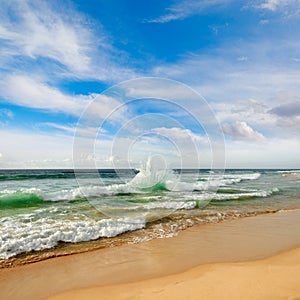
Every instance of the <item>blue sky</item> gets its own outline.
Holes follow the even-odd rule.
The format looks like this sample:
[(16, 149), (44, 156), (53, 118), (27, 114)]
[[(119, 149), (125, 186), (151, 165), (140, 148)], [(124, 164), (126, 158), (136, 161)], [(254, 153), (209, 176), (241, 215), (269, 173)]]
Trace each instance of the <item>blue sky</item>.
[[(300, 17), (300, 0), (255, 0), (243, 1), (221, 0), (205, 0), (141, 1), (135, 0), (113, 1), (97, 0), (55, 1), (17, 0), (0, 2), (0, 124), (0, 168), (29, 168), (72, 167), (73, 134), (80, 116), (92, 100), (99, 99), (99, 106), (96, 112), (98, 122), (92, 121), (83, 133), (88, 140), (99, 128), (99, 124), (121, 103), (112, 94), (108, 97), (98, 96), (106, 89), (123, 81), (143, 77), (160, 77), (178, 81), (191, 87), (205, 98), (224, 132), (226, 151), (226, 166), (236, 168), (300, 168), (300, 141), (299, 137), (300, 119)], [(169, 108), (161, 103), (154, 111), (165, 115), (166, 119), (152, 119), (142, 113), (153, 113), (153, 107), (145, 105), (141, 111), (141, 103), (114, 114), (114, 121), (119, 120), (117, 129), (109, 126), (102, 132), (103, 140), (97, 152), (97, 163), (99, 167), (111, 167), (113, 162), (120, 166), (130, 155), (132, 167), (137, 166), (150, 153), (179, 157), (172, 145), (161, 141), (172, 140), (182, 151), (187, 167), (193, 167), (193, 154), (189, 153), (190, 142), (201, 144), (203, 167), (210, 167), (210, 155), (203, 134), (191, 119), (178, 111), (170, 113)], [(153, 90), (163, 97), (177, 92), (162, 86), (142, 86), (136, 97), (145, 97)], [(188, 106), (193, 112), (199, 110), (199, 104), (196, 100)], [(147, 142), (147, 152), (140, 142), (144, 138)], [(112, 151), (113, 141), (120, 149)], [(132, 149), (133, 153), (123, 153), (126, 148)], [(170, 165), (177, 166), (176, 158)], [(153, 139), (153, 134), (157, 134), (158, 140)]]

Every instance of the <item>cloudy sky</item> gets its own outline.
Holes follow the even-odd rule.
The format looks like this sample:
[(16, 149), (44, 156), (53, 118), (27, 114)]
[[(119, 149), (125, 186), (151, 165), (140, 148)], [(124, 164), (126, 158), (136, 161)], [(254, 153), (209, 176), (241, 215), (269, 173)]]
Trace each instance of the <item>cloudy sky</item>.
[[(119, 162), (118, 167), (128, 158), (134, 167), (144, 159), (144, 155), (153, 154), (166, 155), (175, 165), (183, 154), (186, 167), (193, 167), (195, 154), (193, 148), (201, 149), (201, 167), (211, 166), (208, 144), (214, 137), (206, 133), (210, 123), (203, 115), (197, 113), (205, 102), (209, 106), (216, 121), (224, 132), (226, 155), (226, 166), (230, 168), (300, 168), (300, 30), (300, 0), (201, 0), (144, 1), (134, 0), (85, 0), (64, 1), (8, 0), (0, 3), (0, 168), (33, 168), (72, 167), (73, 137), (79, 118), (88, 106), (96, 101), (89, 115), (92, 121), (80, 128), (77, 132), (86, 145), (96, 140), (95, 152), (98, 167), (110, 167)], [(202, 95), (205, 100), (193, 99), (172, 86), (154, 81), (150, 86), (137, 81), (135, 86), (120, 85), (117, 97), (113, 87), (121, 82), (140, 77), (157, 77), (169, 79), (187, 85)], [(171, 106), (162, 101), (135, 102), (124, 106), (121, 94), (127, 99), (154, 97), (172, 100)], [(175, 105), (188, 103), (188, 111), (195, 113), (200, 124), (199, 129), (191, 116)]]

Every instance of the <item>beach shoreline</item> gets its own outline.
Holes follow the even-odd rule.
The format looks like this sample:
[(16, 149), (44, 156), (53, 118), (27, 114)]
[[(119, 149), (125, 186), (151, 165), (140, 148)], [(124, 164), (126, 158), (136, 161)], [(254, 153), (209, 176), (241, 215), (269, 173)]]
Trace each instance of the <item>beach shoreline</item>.
[(293, 299), (295, 300), (300, 298), (300, 288), (299, 284), (300, 272), (300, 247), (298, 247), (279, 254), (259, 260), (230, 263), (215, 263), (200, 265), (183, 272), (162, 277), (158, 277), (141, 281), (107, 286), (96, 286), (88, 288), (76, 289), (60, 293), (49, 297), (47, 300), (107, 299), (143, 299), (147, 300), (162, 299), (195, 299), (206, 299), (210, 300), (225, 299)]
[[(108, 238), (103, 238), (89, 241), (74, 243), (62, 243), (53, 248), (36, 251), (26, 252), (5, 260), (0, 259), (0, 270), (4, 268), (13, 268), (28, 264), (37, 263), (46, 260), (61, 257), (89, 252), (114, 247), (119, 247), (123, 245), (139, 243), (156, 239), (173, 237), (192, 227), (203, 226), (210, 224), (220, 223), (267, 214), (272, 214), (280, 212), (280, 210), (267, 210), (269, 211), (255, 212), (249, 212), (245, 214), (227, 216), (223, 219), (212, 222), (207, 221), (191, 220), (191, 217), (189, 222), (184, 222), (184, 226), (175, 234), (168, 237), (154, 237), (147, 239), (147, 233), (145, 232), (140, 235), (136, 233), (142, 231), (138, 229), (133, 231), (128, 231), (114, 237)], [(293, 208), (285, 209), (285, 211), (290, 211), (297, 210), (300, 208), (297, 207)], [(148, 229), (149, 223), (147, 227), (141, 230), (143, 231)], [(135, 241), (138, 237), (141, 241)], [(158, 222), (153, 222), (154, 224)]]
[[(191, 271), (195, 268), (206, 268), (216, 264), (230, 263), (237, 264), (242, 262), (260, 260), (294, 248), (299, 252), (300, 239), (299, 234), (300, 226), (299, 222), (300, 210), (293, 210), (222, 222), (220, 223), (193, 227), (181, 232), (178, 236), (168, 239), (158, 239), (147, 242), (97, 250), (89, 252), (51, 259), (18, 267), (0, 270), (0, 288), (2, 296), (9, 299), (43, 299), (61, 293), (70, 293), (67, 291), (98, 287), (96, 288), (128, 284), (171, 276)], [(299, 263), (299, 258), (295, 263)]]

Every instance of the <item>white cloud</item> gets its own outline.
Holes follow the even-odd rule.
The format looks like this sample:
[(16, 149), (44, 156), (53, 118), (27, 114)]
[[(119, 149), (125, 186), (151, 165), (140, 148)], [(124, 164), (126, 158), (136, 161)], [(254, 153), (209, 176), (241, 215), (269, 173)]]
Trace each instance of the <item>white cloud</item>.
[(5, 108), (1, 109), (0, 110), (0, 118), (7, 118), (12, 119), (14, 116), (13, 112), (11, 110), (7, 109), (3, 109)]
[(170, 128), (163, 127), (159, 128), (153, 128), (152, 131), (167, 137), (173, 140), (180, 141), (185, 141), (190, 140), (194, 142), (202, 142), (202, 143), (207, 140), (203, 137), (194, 133), (189, 129), (178, 128), (176, 127)]
[(297, 96), (287, 93), (283, 93), (272, 98), (273, 105), (269, 104), (267, 105), (257, 100), (253, 99), (238, 101), (232, 104), (224, 103), (214, 103), (214, 107), (217, 119), (222, 123), (233, 123), (242, 119), (243, 120), (255, 127), (269, 137), (292, 137), (297, 134), (299, 134), (300, 122), (300, 113), (299, 100), (297, 100)]
[(195, 0), (185, 0), (179, 1), (173, 5), (167, 8), (168, 13), (157, 18), (146, 21), (152, 23), (165, 23), (176, 20), (182, 20), (190, 16), (202, 13), (206, 10), (209, 9), (226, 5), (234, 0), (201, 0), (203, 1)]
[(76, 125), (72, 126), (68, 126), (54, 123), (48, 122), (40, 124), (42, 126), (46, 126), (61, 130), (67, 132), (74, 134), (76, 130)]
[(226, 143), (226, 167), (229, 168), (300, 168), (300, 155), (299, 157), (300, 142), (299, 138), (290, 139), (281, 138), (267, 139), (264, 143), (247, 143), (238, 140), (232, 141)]
[(239, 56), (237, 60), (240, 61), (248, 61), (249, 59), (249, 58), (245, 56), (241, 56), (240, 58)]
[[(64, 159), (72, 157), (72, 138), (67, 136), (57, 136), (45, 134), (13, 130), (0, 130), (1, 139), (6, 142), (1, 144), (0, 148), (4, 158), (6, 159), (1, 159), (0, 168), (25, 168), (38, 167), (42, 168), (53, 167), (66, 167), (66, 164), (62, 164)], [(67, 166), (71, 166), (69, 162)]]
[(34, 59), (40, 56), (52, 59), (66, 66), (70, 69), (79, 72), (88, 70), (91, 64), (89, 53), (93, 45), (93, 36), (91, 30), (86, 26), (81, 26), (84, 22), (83, 17), (71, 9), (67, 11), (61, 7), (62, 11), (55, 11), (47, 2), (39, 1), (10, 1), (2, 5), (1, 13), (2, 21), (0, 29), (0, 38), (6, 41), (6, 44), (11, 50), (14, 55), (21, 55), (30, 57)]
[[(15, 62), (27, 60), (30, 65), (30, 74), (39, 70), (41, 63), (47, 65), (42, 70), (43, 74), (52, 73), (58, 77), (65, 76), (79, 78), (89, 78), (107, 81), (126, 79), (134, 75), (134, 71), (126, 67), (122, 67), (122, 56), (120, 52), (112, 46), (112, 42), (108, 37), (101, 24), (95, 22), (83, 14), (78, 13), (71, 5), (60, 1), (34, 1), (25, 0), (23, 1), (11, 1), (3, 2), (0, 7), (0, 16), (1, 20), (0, 31), (0, 40), (2, 40), (2, 52), (0, 63), (6, 70), (11, 71), (15, 70)], [(116, 64), (115, 57), (119, 57)]]
[[(277, 126), (282, 128), (286, 127), (290, 130), (290, 134), (295, 134), (299, 135), (300, 129), (300, 100), (298, 96), (297, 96), (292, 99), (287, 98), (285, 102), (284, 101), (279, 105), (274, 107), (267, 112), (275, 117), (276, 119)], [(288, 103), (289, 100), (293, 100), (289, 102)]]
[(267, 19), (262, 19), (262, 21), (261, 19), (259, 23), (262, 25), (269, 24), (270, 21)]
[(264, 1), (260, 4), (256, 6), (262, 9), (266, 9), (274, 11), (277, 9), (282, 2), (286, 2), (288, 1), (276, 0), (266, 0), (268, 1)]
[(90, 127), (88, 126), (84, 128), (82, 127), (77, 127), (77, 123), (72, 126), (58, 124), (56, 123), (47, 122), (45, 123), (41, 123), (40, 126), (45, 126), (54, 128), (62, 131), (68, 133), (75, 134), (75, 133), (79, 136), (89, 138), (95, 137), (100, 133), (102, 134), (106, 132), (104, 129), (97, 127)]
[[(66, 135), (50, 135), (38, 133), (12, 130), (0, 130), (0, 137), (7, 142), (1, 144), (0, 149), (2, 156), (0, 162), (0, 168), (72, 168), (72, 157), (73, 137)], [(252, 168), (266, 168), (270, 167), (281, 168), (300, 168), (299, 152), (300, 142), (298, 137), (291, 139), (269, 139), (262, 143), (245, 143), (245, 140), (240, 141), (236, 140), (228, 142), (226, 147), (227, 167)], [(152, 154), (159, 153), (168, 160), (170, 166), (175, 167), (180, 166), (180, 157), (176, 151), (171, 152), (169, 147), (165, 148), (161, 147), (162, 140), (157, 144), (150, 140), (149, 143), (135, 143), (136, 147), (129, 148), (135, 141), (127, 138), (120, 138), (116, 141), (105, 141), (107, 140), (96, 141), (96, 162), (98, 168), (113, 167), (111, 155), (118, 159), (117, 167), (121, 166), (127, 167), (129, 162), (131, 167), (140, 167), (140, 163), (145, 163), (148, 153)], [(183, 166), (187, 168), (195, 167), (195, 153), (190, 153), (186, 142), (187, 147), (182, 150)], [(205, 149), (201, 154), (201, 167), (208, 167), (211, 160), (210, 152)], [(86, 139), (82, 142), (86, 145)], [(114, 148), (112, 143), (116, 143)]]
[[(166, 78), (148, 78), (146, 77), (137, 81), (133, 80), (129, 82), (125, 82), (123, 87), (122, 83), (121, 86), (126, 93), (126, 97), (134, 99), (145, 98), (152, 98), (170, 100), (185, 100), (186, 103), (187, 99), (193, 100), (198, 99), (200, 96), (195, 93), (192, 89), (184, 85), (180, 82), (169, 80), (164, 79)], [(152, 71), (157, 74), (161, 71), (164, 73), (164, 70), (161, 70), (159, 66)]]
[[(63, 133), (52, 133), (29, 132), (22, 130), (0, 130), (0, 136), (6, 142), (1, 144), (0, 149), (3, 156), (0, 160), (0, 168), (73, 168), (73, 163), (72, 155), (73, 149), (73, 137)], [(180, 158), (176, 149), (164, 139), (157, 139), (146, 136), (137, 141), (136, 138), (128, 138), (118, 137), (115, 139), (105, 140), (107, 139), (97, 140), (91, 139), (87, 136), (77, 138), (83, 140), (79, 143), (85, 153), (92, 153), (89, 157), (85, 157), (82, 161), (81, 167), (94, 167), (94, 159), (98, 168), (127, 167), (131, 168), (138, 167), (147, 160), (147, 157), (152, 154), (159, 154), (166, 158), (170, 165), (176, 167), (180, 167)], [(195, 155), (189, 146), (191, 144), (183, 143), (187, 146), (182, 150), (185, 167), (191, 167), (195, 166)], [(78, 157), (76, 165), (78, 168)]]
[[(175, 64), (166, 64), (155, 67), (153, 71), (156, 75), (169, 77), (189, 84), (196, 90), (200, 92), (209, 103), (216, 114), (217, 119), (222, 123), (234, 123), (242, 120), (256, 128), (260, 132), (268, 137), (281, 136), (294, 136), (295, 132), (299, 131), (299, 118), (284, 118), (275, 113), (274, 108), (291, 103), (299, 102), (298, 96), (300, 91), (300, 72), (296, 62), (291, 63), (290, 57), (298, 51), (299, 45), (288, 38), (274, 49), (271, 42), (259, 41), (254, 44), (248, 43), (243, 43), (236, 45), (224, 45), (211, 55), (199, 54), (190, 54), (183, 58)], [(250, 58), (242, 63), (236, 60), (237, 56)], [(297, 105), (291, 105), (290, 110), (295, 112)], [(192, 112), (198, 109), (195, 102)]]
[(87, 96), (81, 95), (72, 97), (64, 94), (57, 89), (50, 87), (44, 83), (36, 81), (32, 78), (26, 76), (16, 75), (9, 75), (0, 82), (0, 95), (10, 103), (21, 106), (57, 112), (64, 112), (73, 115), (80, 115), (80, 114), (88, 103), (92, 100), (92, 96)]
[[(107, 81), (128, 78), (135, 72), (122, 66), (122, 59), (114, 60), (118, 53), (112, 46), (102, 27), (98, 23), (96, 31), (85, 16), (77, 13), (71, 8), (67, 14), (65, 4), (55, 7), (55, 2), (18, 0), (3, 2), (0, 9), (0, 37), (2, 45), (0, 65), (12, 75), (1, 74), (0, 93), (7, 103), (53, 112), (59, 112), (78, 116), (96, 95), (71, 95), (59, 90), (55, 85), (62, 76), (97, 79)], [(299, 115), (294, 113), (298, 100), (294, 101), (289, 95), (299, 95), (300, 75), (297, 54), (300, 48), (297, 38), (267, 41), (257, 40), (252, 44), (239, 43), (222, 45), (211, 55), (190, 54), (174, 64), (158, 65), (149, 73), (176, 79), (192, 85), (208, 99), (215, 110), (218, 118), (222, 121), (237, 150), (246, 141), (259, 141), (266, 140), (263, 136), (268, 136), (267, 142), (254, 144), (259, 145), (269, 142), (270, 134), (290, 138), (292, 130), (299, 128)], [(41, 155), (34, 151), (33, 155), (25, 146), (26, 154), (18, 152), (19, 157), (15, 156), (11, 162), (24, 160), (30, 166), (44, 161), (43, 166), (68, 159), (69, 150), (60, 155), (56, 152), (53, 156), (37, 141), (48, 139), (52, 141), (48, 146), (55, 151), (54, 145), (61, 145), (64, 150), (71, 146), (65, 146), (63, 132), (74, 133), (74, 128), (70, 125), (47, 123), (45, 125), (61, 130), (60, 135), (50, 138), (46, 135), (33, 135), (10, 132), (11, 136), (2, 132), (2, 138), (10, 139), (10, 148), (2, 151), (5, 159), (13, 153), (16, 146), (22, 149), (22, 144), (27, 142), (23, 135), (45, 155)], [(217, 9), (234, 1), (219, 0), (191, 1), (177, 1), (160, 17), (149, 22), (165, 23), (174, 20), (181, 20), (193, 15)], [(189, 103), (188, 109), (194, 113), (202, 109), (192, 93), (187, 95), (184, 89), (173, 89), (162, 85), (154, 87), (142, 86), (134, 87), (125, 92), (128, 97), (151, 97), (155, 96), (174, 99), (179, 103)], [(274, 12), (290, 11), (299, 1), (270, 0), (253, 2), (263, 15), (268, 17), (267, 11)], [(121, 103), (117, 99), (105, 96), (99, 96), (99, 102), (89, 111), (97, 120), (105, 117)], [(194, 134), (188, 130), (179, 128), (163, 128), (161, 124), (155, 124), (157, 133), (168, 135), (183, 142)], [(97, 129), (93, 123), (79, 129), (81, 134), (87, 137), (93, 136)], [(13, 114), (0, 109), (0, 117), (13, 118)], [(26, 70), (17, 70), (21, 65), (19, 61), (31, 66)], [(40, 66), (43, 76), (37, 71), (40, 63), (45, 64)], [(289, 145), (288, 141), (283, 141), (283, 145)], [(240, 159), (237, 152), (236, 160)]]
[(223, 124), (223, 130), (225, 135), (229, 136), (234, 140), (243, 140), (247, 142), (256, 141), (264, 141), (265, 137), (260, 133), (251, 128), (246, 122), (238, 122), (238, 121), (230, 125), (229, 123)]
[(2, 127), (6, 127), (14, 117), (14, 115), (12, 111), (8, 109), (3, 108), (1, 109), (0, 110), (0, 126)]
[(111, 97), (99, 94), (83, 95), (75, 95), (73, 96), (63, 93), (57, 89), (35, 79), (20, 75), (9, 75), (0, 82), (0, 93), (4, 99), (8, 102), (16, 105), (49, 111), (52, 112), (61, 112), (79, 117), (90, 102), (96, 99), (93, 109), (89, 111), (89, 117), (95, 117), (102, 119), (108, 116), (114, 109), (120, 105), (120, 102)]
[[(0, 164), (0, 169), (3, 168), (73, 168), (73, 136), (62, 133), (31, 132), (23, 130), (12, 129), (0, 130), (1, 139), (5, 140), (5, 143), (1, 143), (0, 150), (5, 159), (1, 159)], [(98, 157), (108, 154), (111, 146), (111, 141), (101, 141), (100, 146), (97, 152)], [(86, 135), (83, 140), (80, 136), (83, 145), (94, 145), (94, 139), (89, 139)], [(119, 152), (123, 152), (121, 148)], [(98, 164), (102, 167), (101, 163)]]
[(254, 2), (253, 8), (260, 9), (266, 11), (277, 12), (281, 13), (286, 16), (290, 17), (299, 15), (300, 11), (299, 6), (299, 0), (262, 0), (264, 1), (259, 0), (259, 1)]
[[(255, 51), (254, 45), (239, 45), (239, 51), (232, 47), (209, 56), (203, 54), (195, 55), (190, 55), (175, 64), (168, 64), (157, 66), (153, 69), (153, 73), (158, 76), (164, 76), (185, 82), (191, 85), (205, 97), (215, 101), (230, 101), (245, 98), (267, 99), (279, 91), (298, 91), (300, 80), (300, 72), (298, 66), (294, 65), (291, 66), (283, 64), (274, 66), (274, 62), (278, 62), (277, 58), (272, 59), (271, 55), (266, 53), (272, 53), (271, 45), (265, 45), (257, 43)], [(242, 62), (233, 59), (231, 55), (237, 56), (242, 51), (249, 59)], [(280, 51), (288, 53), (288, 50), (283, 48)], [(256, 49), (260, 49), (259, 53)]]
[(222, 123), (231, 123), (241, 119), (247, 122), (259, 127), (263, 127), (265, 130), (269, 127), (271, 127), (273, 132), (274, 127), (276, 124), (277, 118), (273, 115), (268, 113), (268, 110), (270, 110), (270, 107), (264, 104), (257, 100), (253, 99), (249, 99), (247, 100), (241, 100), (229, 105), (229, 104), (225, 102), (216, 103), (215, 102), (213, 106), (216, 112), (216, 116), (218, 120)]

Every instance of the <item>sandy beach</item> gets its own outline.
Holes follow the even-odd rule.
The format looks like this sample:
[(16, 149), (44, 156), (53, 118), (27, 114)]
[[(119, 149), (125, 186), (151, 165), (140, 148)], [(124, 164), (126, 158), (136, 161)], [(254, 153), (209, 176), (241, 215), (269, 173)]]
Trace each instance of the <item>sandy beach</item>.
[(298, 299), (300, 295), (300, 247), (299, 224), (300, 210), (293, 210), (224, 222), (193, 227), (170, 239), (159, 239), (137, 244), (128, 245), (62, 257), (14, 268), (0, 270), (0, 281), (1, 299), (44, 299), (48, 297), (52, 299), (180, 299), (220, 299), (272, 299)]
[(300, 300), (300, 30), (300, 0), (172, 0), (166, 1), (0, 0), (0, 253), (0, 300), (83, 300), (87, 299), (196, 300)]
[(248, 262), (234, 263), (222, 263), (202, 265), (184, 272), (177, 274), (133, 283), (89, 288), (71, 291), (59, 294), (49, 298), (53, 300), (72, 299), (182, 299), (290, 299), (300, 299), (300, 288), (299, 284), (300, 276), (300, 247), (266, 259)]

